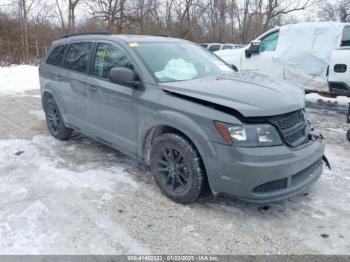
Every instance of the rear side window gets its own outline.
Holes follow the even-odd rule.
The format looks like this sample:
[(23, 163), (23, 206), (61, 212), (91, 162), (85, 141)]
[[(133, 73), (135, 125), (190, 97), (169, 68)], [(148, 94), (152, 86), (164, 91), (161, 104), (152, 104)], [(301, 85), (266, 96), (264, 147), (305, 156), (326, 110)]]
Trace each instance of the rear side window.
[(350, 46), (350, 27), (344, 27), (343, 32), (341, 44), (341, 46)]
[(65, 57), (64, 63), (64, 67), (68, 68), (75, 71), (82, 72), (87, 72), (87, 70), (89, 66), (89, 61), (91, 54), (92, 47), (92, 43), (88, 42), (84, 42), (80, 43), (77, 43), (71, 44), (69, 48)]
[(108, 79), (109, 71), (114, 67), (123, 67), (133, 69), (132, 64), (125, 51), (120, 47), (112, 44), (106, 43), (99, 43), (96, 52), (94, 64), (94, 70), (93, 74), (98, 77)]
[(59, 65), (61, 62), (63, 58), (65, 49), (66, 46), (57, 46), (51, 51), (46, 61), (47, 64), (55, 65)]
[(213, 45), (209, 47), (209, 51), (214, 52), (218, 51), (218, 49), (219, 51), (221, 46), (219, 45)]

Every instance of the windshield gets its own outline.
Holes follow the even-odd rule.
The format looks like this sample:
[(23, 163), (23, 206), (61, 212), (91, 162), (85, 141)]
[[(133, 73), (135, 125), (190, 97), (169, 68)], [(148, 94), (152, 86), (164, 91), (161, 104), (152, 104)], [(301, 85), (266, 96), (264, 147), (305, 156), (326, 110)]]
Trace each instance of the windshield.
[(159, 82), (171, 82), (189, 80), (225, 74), (234, 72), (233, 69), (217, 57), (201, 47), (190, 43), (161, 43), (153, 42), (149, 43), (128, 44), (135, 49), (138, 54), (142, 59), (150, 71)]

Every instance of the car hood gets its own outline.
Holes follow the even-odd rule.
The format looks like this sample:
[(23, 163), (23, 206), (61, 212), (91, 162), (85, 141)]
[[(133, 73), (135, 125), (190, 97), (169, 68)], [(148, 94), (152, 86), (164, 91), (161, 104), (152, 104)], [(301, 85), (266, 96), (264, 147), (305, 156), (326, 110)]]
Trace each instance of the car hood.
[(194, 98), (224, 106), (237, 110), (245, 117), (257, 117), (278, 115), (295, 111), (304, 108), (305, 104), (305, 96), (303, 90), (284, 81), (274, 80), (262, 75), (254, 73), (248, 73), (237, 73), (215, 77), (211, 77), (194, 80), (165, 83), (159, 85), (164, 90), (185, 96)]

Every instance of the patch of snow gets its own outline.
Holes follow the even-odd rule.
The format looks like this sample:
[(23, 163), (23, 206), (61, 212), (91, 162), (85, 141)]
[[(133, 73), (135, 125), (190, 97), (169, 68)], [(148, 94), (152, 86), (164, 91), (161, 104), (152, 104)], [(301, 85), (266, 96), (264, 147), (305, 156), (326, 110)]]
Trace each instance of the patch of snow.
[(338, 128), (324, 128), (325, 130), (330, 131), (336, 133), (342, 134), (346, 134), (347, 132), (347, 130)]
[(314, 103), (328, 103), (342, 105), (348, 106), (348, 105), (350, 102), (350, 97), (340, 96), (339, 96), (336, 98), (331, 98), (322, 96), (316, 93), (306, 94), (306, 101)]
[(0, 95), (13, 95), (24, 94), (26, 91), (38, 89), (40, 88), (39, 83), (39, 75), (37, 66), (23, 65), (14, 65), (16, 66), (4, 67), (0, 67)]

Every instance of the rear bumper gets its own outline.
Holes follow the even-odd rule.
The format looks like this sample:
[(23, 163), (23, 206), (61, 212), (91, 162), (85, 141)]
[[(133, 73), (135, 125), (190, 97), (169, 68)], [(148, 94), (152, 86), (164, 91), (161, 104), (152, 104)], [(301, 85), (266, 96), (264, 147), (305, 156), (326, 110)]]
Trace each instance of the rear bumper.
[(350, 89), (349, 85), (343, 82), (329, 82), (329, 89), (331, 94), (342, 96), (349, 96), (350, 98)]
[(209, 165), (206, 165), (209, 182), (212, 190), (216, 194), (223, 194), (230, 195), (251, 202), (264, 203), (282, 200), (304, 191), (309, 186), (313, 183), (318, 180), (322, 173), (322, 158), (325, 148), (325, 144), (322, 139), (318, 139), (296, 149), (283, 146), (263, 148), (243, 148), (235, 147), (219, 144), (213, 144), (217, 153), (217, 158), (209, 160)]

